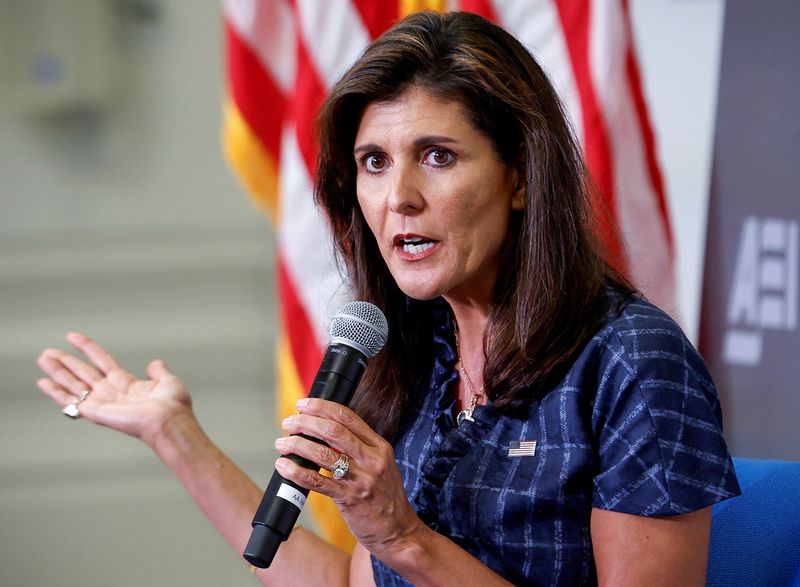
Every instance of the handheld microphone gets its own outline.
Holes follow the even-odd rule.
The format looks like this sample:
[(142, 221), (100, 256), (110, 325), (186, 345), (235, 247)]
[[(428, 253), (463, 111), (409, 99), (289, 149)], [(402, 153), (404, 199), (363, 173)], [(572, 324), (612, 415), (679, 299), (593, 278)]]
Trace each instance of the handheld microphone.
[[(366, 361), (381, 350), (387, 340), (388, 326), (384, 313), (372, 304), (361, 300), (344, 304), (333, 318), (330, 325), (331, 340), (308, 395), (309, 397), (330, 400), (344, 405), (348, 404), (366, 367)], [(255, 567), (264, 568), (269, 567), (281, 542), (287, 540), (305, 503), (309, 491), (284, 478), (275, 470), (252, 522), (253, 531), (242, 556)], [(319, 470), (318, 465), (307, 459), (294, 455), (286, 456), (305, 468)], [(307, 439), (317, 442), (323, 441), (303, 435)]]

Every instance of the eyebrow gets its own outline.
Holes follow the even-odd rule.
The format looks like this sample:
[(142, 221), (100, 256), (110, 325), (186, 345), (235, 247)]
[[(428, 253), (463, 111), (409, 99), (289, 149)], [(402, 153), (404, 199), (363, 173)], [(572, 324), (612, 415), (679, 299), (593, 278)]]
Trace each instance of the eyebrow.
[[(418, 138), (413, 141), (413, 145), (417, 147), (434, 144), (450, 144), (459, 142), (455, 139), (442, 135), (427, 135)], [(380, 151), (382, 147), (373, 143), (360, 145), (354, 148), (354, 154), (364, 153), (376, 151)]]

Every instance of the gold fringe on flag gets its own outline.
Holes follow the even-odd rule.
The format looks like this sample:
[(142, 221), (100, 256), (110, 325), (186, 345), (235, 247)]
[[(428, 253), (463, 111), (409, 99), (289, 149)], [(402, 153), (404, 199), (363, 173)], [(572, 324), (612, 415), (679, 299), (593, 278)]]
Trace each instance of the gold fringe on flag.
[(243, 118), (235, 104), (231, 100), (227, 100), (223, 107), (223, 150), (230, 166), (235, 172), (236, 177), (242, 182), (254, 202), (268, 214), (273, 225), (277, 225), (279, 208), (278, 168), (275, 161)]
[(445, 11), (445, 0), (399, 0), (399, 13), (401, 17), (403, 17), (415, 12), (430, 10), (441, 12)]

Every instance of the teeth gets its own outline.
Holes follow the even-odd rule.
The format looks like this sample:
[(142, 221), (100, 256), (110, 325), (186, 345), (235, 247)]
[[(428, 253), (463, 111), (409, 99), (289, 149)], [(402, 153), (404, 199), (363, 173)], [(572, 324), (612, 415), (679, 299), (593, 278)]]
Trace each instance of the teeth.
[[(408, 241), (403, 243), (403, 248), (404, 252), (416, 255), (434, 246), (434, 243), (428, 242), (421, 244), (414, 244)], [(421, 239), (415, 239), (415, 242), (419, 242)]]

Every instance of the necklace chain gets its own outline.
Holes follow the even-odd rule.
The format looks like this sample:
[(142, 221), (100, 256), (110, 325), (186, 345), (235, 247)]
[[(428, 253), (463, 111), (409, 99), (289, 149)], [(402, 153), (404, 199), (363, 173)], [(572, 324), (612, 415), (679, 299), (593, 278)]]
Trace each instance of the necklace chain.
[(471, 393), (471, 398), (469, 406), (459, 412), (456, 418), (456, 422), (459, 428), (464, 421), (474, 422), (473, 413), (477, 405), (478, 399), (484, 395), (485, 389), (485, 384), (481, 385), (480, 389), (476, 391), (472, 381), (464, 366), (460, 351), (458, 326), (456, 322), (455, 329), (455, 341), (456, 345), (458, 370)]

